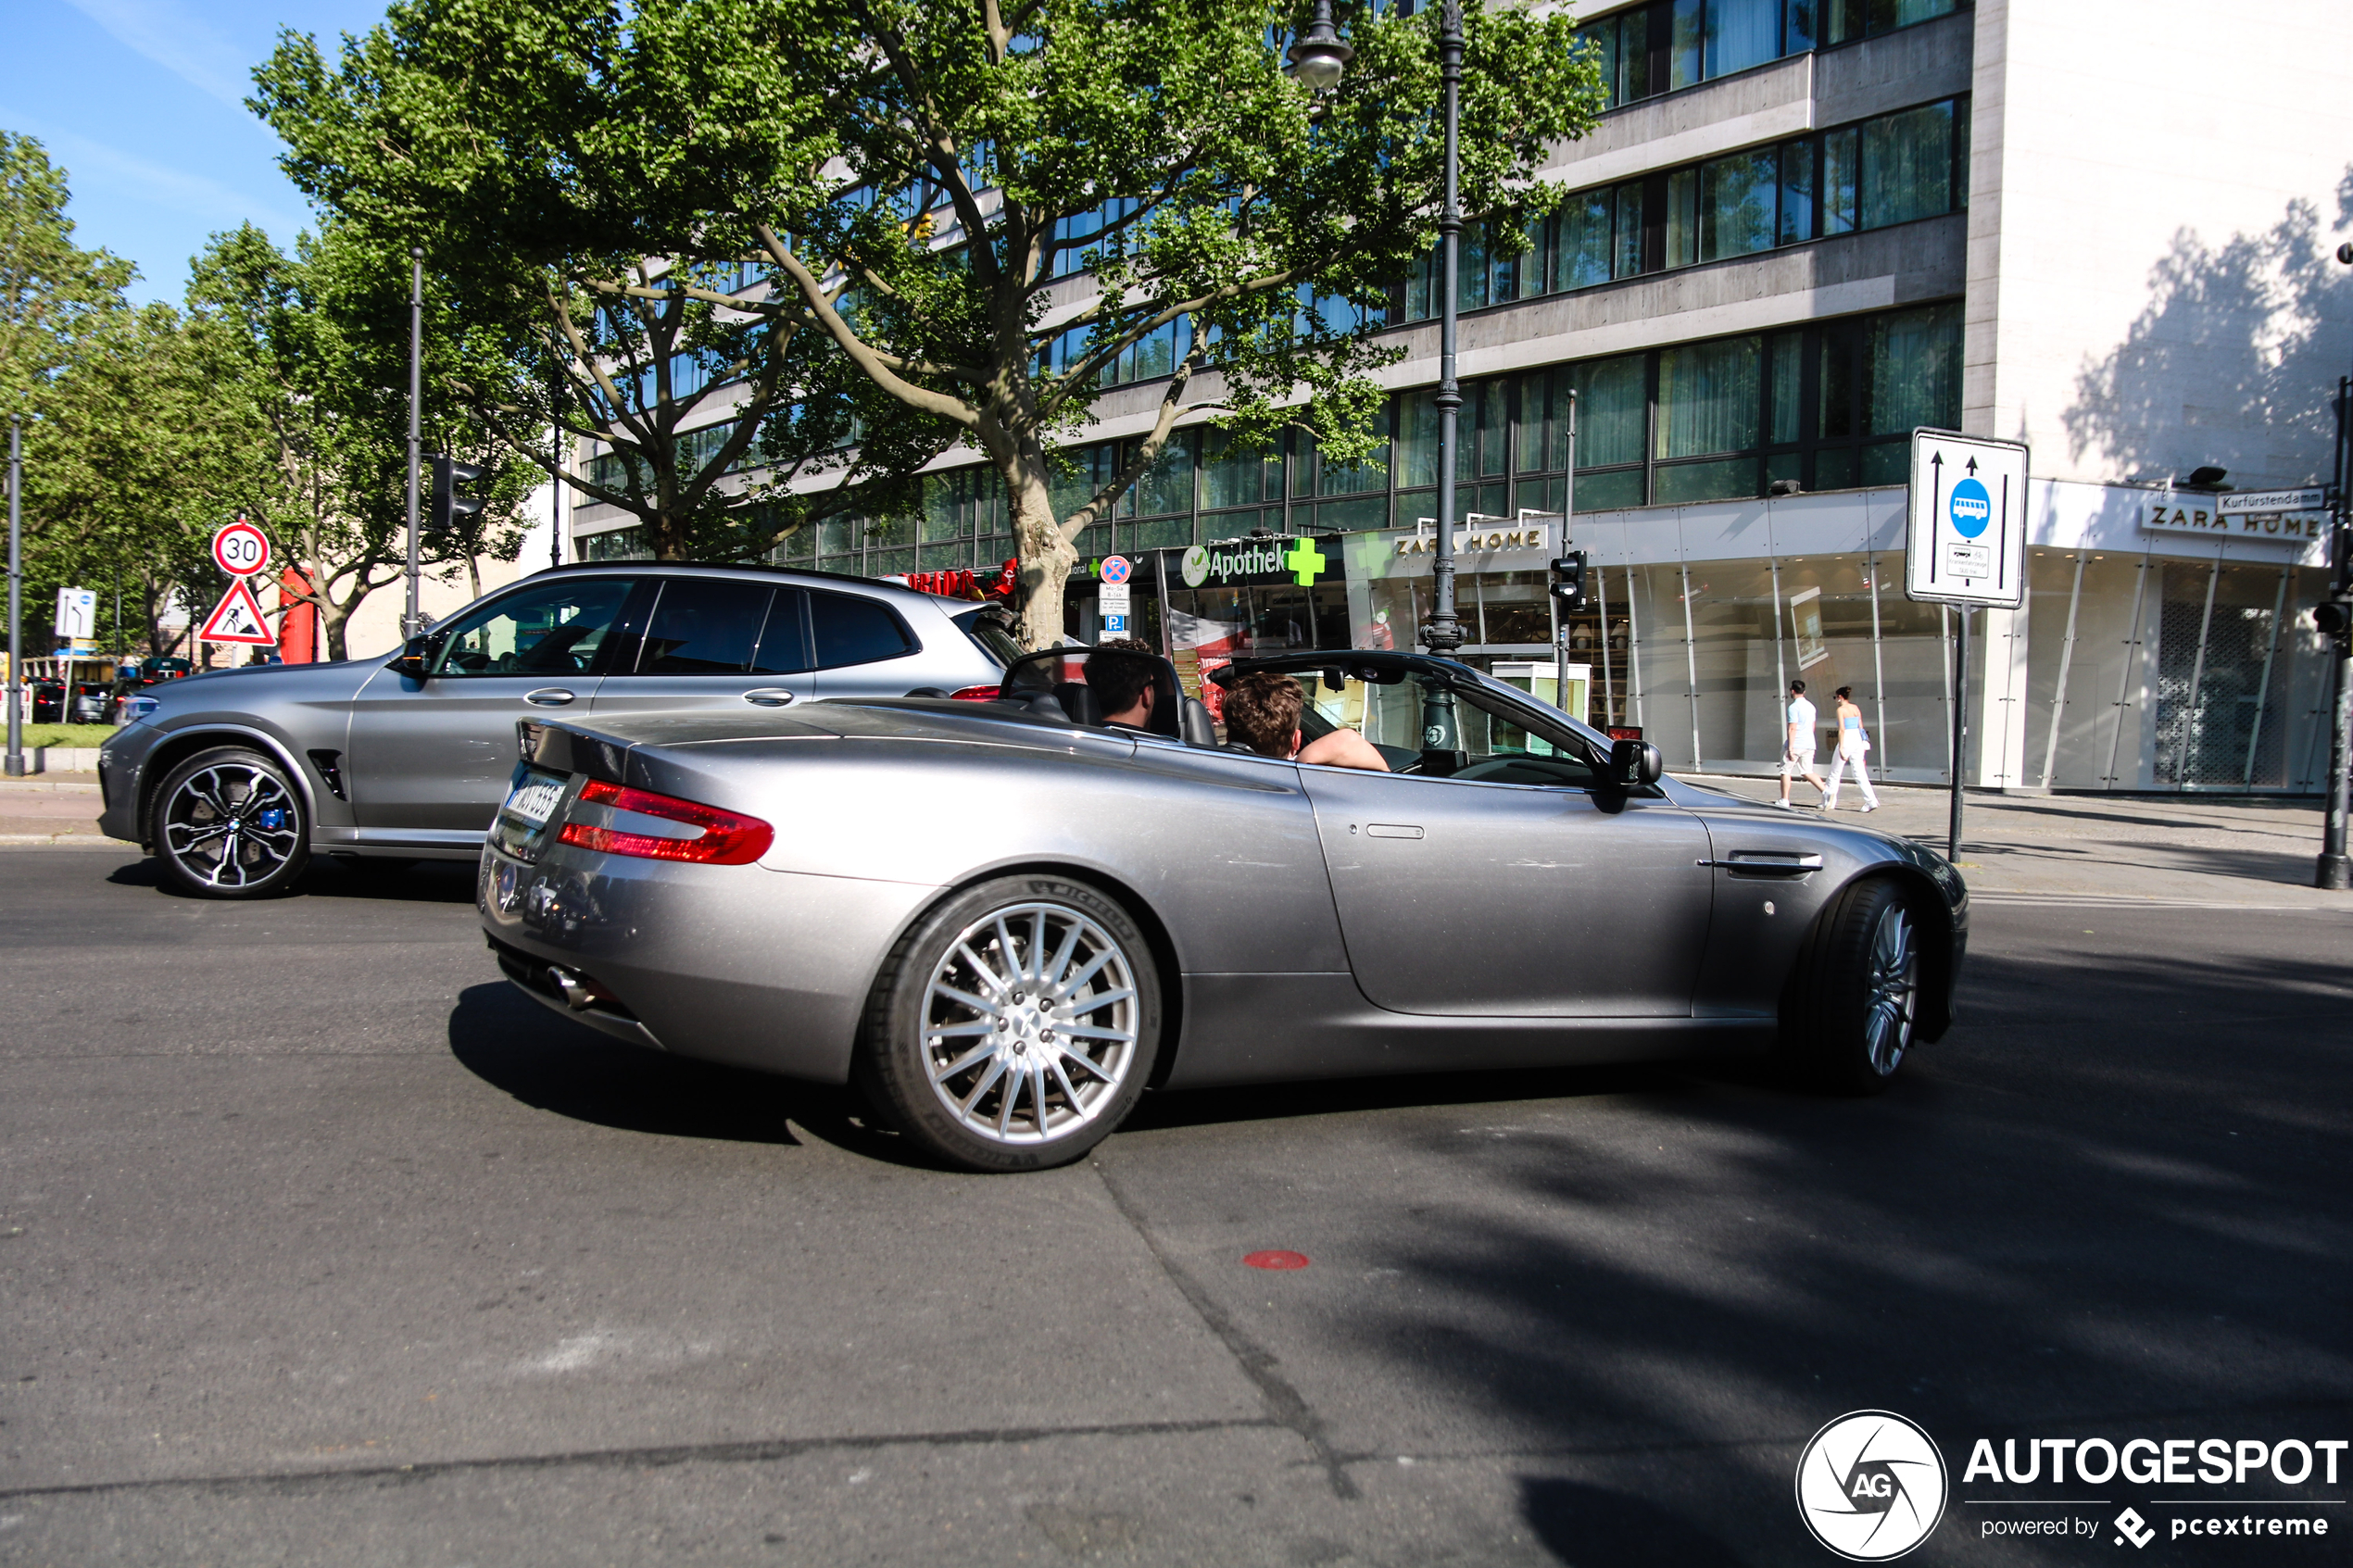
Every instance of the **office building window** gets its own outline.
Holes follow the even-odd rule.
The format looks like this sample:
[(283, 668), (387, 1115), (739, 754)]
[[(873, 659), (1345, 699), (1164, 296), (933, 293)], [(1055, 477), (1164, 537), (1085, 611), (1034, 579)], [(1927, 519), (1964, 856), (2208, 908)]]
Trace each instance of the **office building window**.
[[(1465, 231), (1457, 307), (1466, 310), (1699, 264), (1955, 212), (1967, 207), (1968, 98), (1960, 96), (1609, 186), (1571, 192), (1553, 216), (1529, 227), (1523, 252), (1502, 247), (1477, 224)], [(1426, 320), (1437, 313), (1438, 258), (1434, 251), (1392, 296), (1401, 321)]]

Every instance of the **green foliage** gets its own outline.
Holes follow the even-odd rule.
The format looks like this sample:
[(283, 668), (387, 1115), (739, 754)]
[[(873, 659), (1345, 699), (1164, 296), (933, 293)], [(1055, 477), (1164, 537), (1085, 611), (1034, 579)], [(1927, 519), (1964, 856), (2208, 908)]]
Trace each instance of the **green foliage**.
[[(258, 524), (310, 585), (291, 593), (319, 608), (331, 657), (342, 657), (344, 624), (366, 596), (400, 577), (406, 558), (407, 280), (396, 258), (359, 243), (348, 230), (331, 222), (321, 235), (302, 235), (291, 258), (251, 225), (217, 236), (192, 266), (185, 332), (211, 404), (206, 443), (193, 468), (192, 497), (208, 528), (239, 514)], [(472, 572), (478, 557), (512, 559), (522, 537), (516, 512), (535, 477), (528, 467), (483, 440), (479, 429), (459, 416), (454, 384), (499, 363), (463, 333), (437, 321), (426, 338), (424, 446), (485, 465), (488, 505), (457, 537), (424, 536), (422, 554), (434, 563)]]
[[(258, 76), (254, 106), (289, 143), (288, 174), (386, 254), (416, 245), (427, 252), (433, 315), (451, 319), (485, 357), (463, 387), (472, 415), (502, 445), (554, 470), (562, 454), (541, 448), (538, 432), (553, 427), (603, 444), (610, 455), (571, 483), (632, 514), (661, 558), (760, 553), (820, 515), (908, 504), (912, 472), (942, 447), (946, 433), (851, 372), (831, 343), (730, 301), (749, 230), (719, 207), (728, 158), (704, 156), (734, 139), (725, 94), (711, 94), (676, 9), (639, 15), (580, 0), (401, 4), (331, 67), (313, 38), (289, 33)], [(768, 470), (759, 486), (734, 477), (755, 466)], [(717, 400), (701, 394), (720, 383), (738, 389)], [(822, 153), (805, 129), (799, 157)]]
[[(1373, 445), (1378, 368), (1399, 356), (1358, 324), (1435, 240), (1443, 183), (1437, 14), (1338, 7), (1355, 57), (1336, 92), (1315, 96), (1287, 72), (1284, 51), (1305, 10), (1290, 0), (414, 0), (329, 67), (312, 41), (289, 35), (258, 79), (257, 105), (289, 144), (293, 177), (364, 232), (427, 245), (451, 293), (507, 332), (516, 364), (553, 350), (575, 390), (557, 409), (636, 450), (610, 493), (661, 537), (689, 537), (705, 505), (677, 462), (671, 398), (635, 405), (601, 367), (660, 363), (674, 343), (740, 364), (764, 433), (771, 409), (820, 409), (806, 433), (789, 419), (774, 436), (790, 472), (838, 485), (899, 481), (951, 438), (982, 451), (1007, 487), (1036, 641), (1054, 634), (1075, 539), (1149, 468), (1181, 419), (1208, 415), (1252, 445), (1301, 428), (1343, 462)], [(1466, 5), (1460, 186), (1466, 209), (1516, 227), (1557, 199), (1534, 175), (1549, 144), (1584, 132), (1602, 100), (1596, 67), (1575, 49), (1568, 17)], [(1147, 418), (1127, 466), (1073, 508), (1052, 505), (1052, 449), (1098, 420)], [(1154, 394), (1117, 391), (1106, 369), (1165, 341), (1165, 381)], [(626, 301), (638, 317), (605, 339), (577, 331), (588, 305)], [(857, 458), (825, 465), (841, 408), (858, 411)], [(761, 275), (748, 295), (699, 281), (749, 257)], [(653, 316), (675, 309), (679, 324), (661, 339)]]

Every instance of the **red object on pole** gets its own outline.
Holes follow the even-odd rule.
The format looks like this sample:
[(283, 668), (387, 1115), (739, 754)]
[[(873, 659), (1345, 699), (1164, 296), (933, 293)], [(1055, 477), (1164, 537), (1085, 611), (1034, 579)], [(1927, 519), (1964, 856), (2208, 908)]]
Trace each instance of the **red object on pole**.
[(317, 607), (296, 596), (310, 592), (311, 583), (306, 573), (289, 565), (279, 576), (280, 600), (283, 608), (279, 627), (279, 652), (285, 664), (315, 662), (321, 659)]

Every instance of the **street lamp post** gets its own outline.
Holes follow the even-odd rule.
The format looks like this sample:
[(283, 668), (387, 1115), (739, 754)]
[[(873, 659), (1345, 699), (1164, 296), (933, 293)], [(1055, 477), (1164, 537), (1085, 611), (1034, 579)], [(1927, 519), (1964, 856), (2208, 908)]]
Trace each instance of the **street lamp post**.
[[(1421, 629), (1424, 646), (1436, 657), (1451, 657), (1464, 642), (1455, 596), (1454, 536), (1459, 413), (1462, 400), (1457, 375), (1459, 236), (1463, 226), (1459, 192), (1459, 91), (1465, 42), (1460, 0), (1443, 0), (1439, 41), (1444, 126), (1443, 197), (1441, 218), (1441, 377), (1434, 400), (1439, 415), (1438, 494), (1431, 612)], [(1460, 746), (1457, 715), (1451, 690), (1432, 684), (1423, 690), (1421, 737), (1425, 772), (1450, 772)]]
[[(1434, 656), (1450, 657), (1464, 641), (1456, 608), (1453, 547), (1459, 408), (1463, 403), (1457, 377), (1459, 234), (1463, 226), (1459, 200), (1459, 88), (1465, 43), (1460, 0), (1444, 0), (1441, 19), (1440, 44), (1444, 129), (1443, 204), (1439, 226), (1441, 238), (1441, 377), (1434, 400), (1439, 415), (1438, 496), (1436, 509), (1437, 540), (1433, 560), (1432, 609), (1423, 628), (1423, 644)], [(1432, 749), (1453, 749), (1451, 722), (1427, 716), (1425, 728), (1448, 731), (1434, 737), (1426, 733), (1425, 744)]]
[(1312, 92), (1319, 94), (1337, 86), (1354, 51), (1340, 39), (1331, 14), (1330, 0), (1318, 0), (1315, 15), (1306, 34), (1287, 52), (1297, 79)]
[(419, 635), (423, 630), (420, 596), (420, 539), (419, 535), (421, 418), (422, 261), (423, 250), (412, 247), (412, 291), (410, 304), (410, 346), (409, 375), (409, 416), (407, 438), (406, 520), (407, 523), (406, 606), (403, 625), (404, 637)]

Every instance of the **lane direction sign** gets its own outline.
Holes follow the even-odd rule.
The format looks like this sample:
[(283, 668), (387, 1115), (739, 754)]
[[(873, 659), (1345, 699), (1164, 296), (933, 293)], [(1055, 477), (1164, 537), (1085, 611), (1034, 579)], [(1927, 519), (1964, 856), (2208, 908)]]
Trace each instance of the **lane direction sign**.
[(207, 642), (271, 646), (278, 640), (267, 624), (247, 576), (239, 576), (203, 624), (199, 636)]
[(233, 577), (250, 576), (265, 571), (270, 563), (271, 552), (266, 535), (257, 527), (241, 518), (217, 530), (211, 543), (213, 558), (221, 571)]
[(2023, 604), (2026, 578), (2026, 477), (2028, 448), (2022, 444), (1923, 429), (1913, 433), (1906, 552), (1906, 596), (1915, 601), (2016, 609)]

